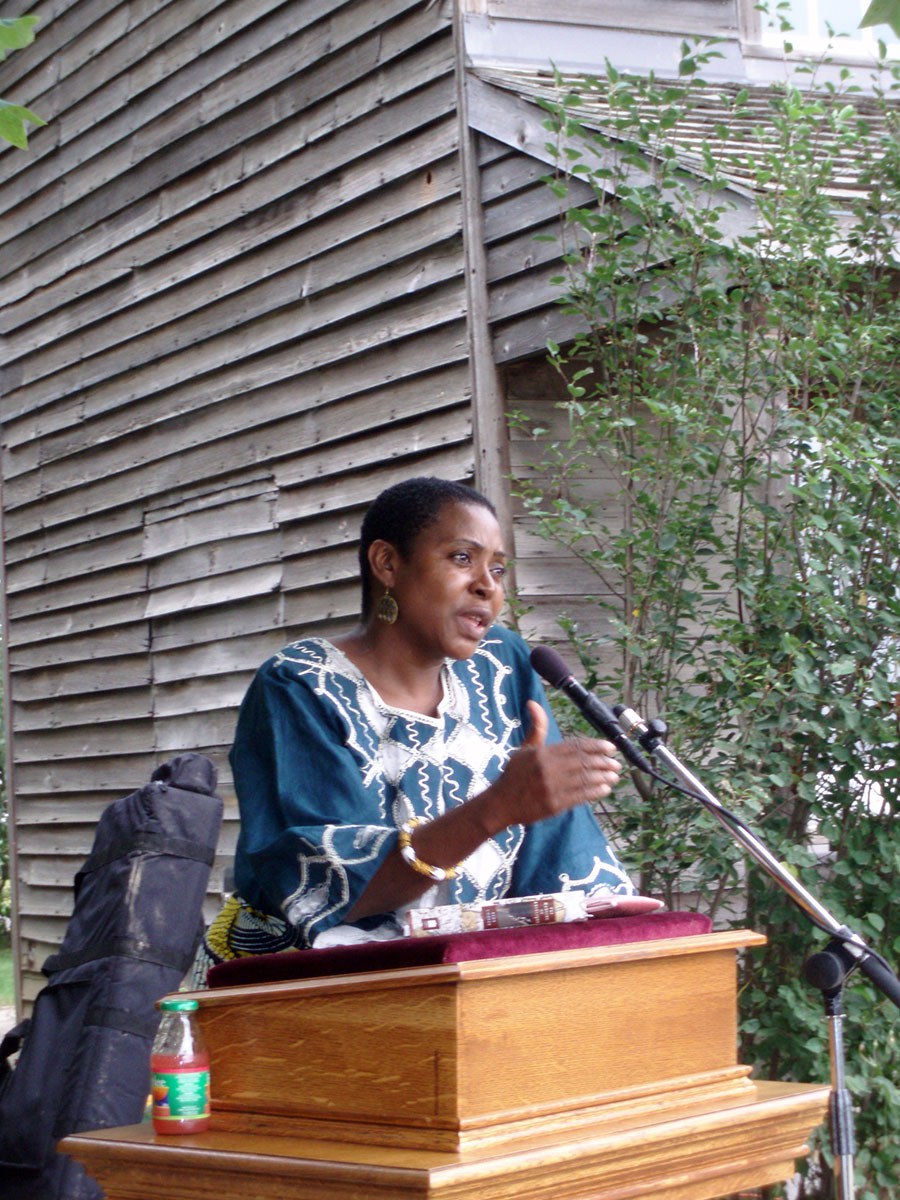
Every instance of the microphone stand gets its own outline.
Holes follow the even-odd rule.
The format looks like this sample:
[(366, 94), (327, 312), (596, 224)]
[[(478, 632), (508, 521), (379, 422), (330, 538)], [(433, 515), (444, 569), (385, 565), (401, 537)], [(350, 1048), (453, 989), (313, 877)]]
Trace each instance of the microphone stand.
[(815, 926), (832, 936), (825, 950), (811, 956), (804, 966), (805, 980), (821, 991), (829, 1027), (829, 1049), (831, 1064), (831, 1091), (829, 1117), (837, 1200), (855, 1200), (854, 1167), (855, 1147), (851, 1096), (846, 1088), (842, 997), (845, 980), (854, 969), (860, 969), (900, 1009), (900, 980), (884, 959), (869, 947), (860, 935), (841, 923), (799, 882), (754, 833), (723, 805), (665, 744), (666, 725), (657, 719), (647, 724), (635, 711), (617, 705), (614, 711), (627, 733), (634, 733), (637, 741), (680, 781), (787, 894)]

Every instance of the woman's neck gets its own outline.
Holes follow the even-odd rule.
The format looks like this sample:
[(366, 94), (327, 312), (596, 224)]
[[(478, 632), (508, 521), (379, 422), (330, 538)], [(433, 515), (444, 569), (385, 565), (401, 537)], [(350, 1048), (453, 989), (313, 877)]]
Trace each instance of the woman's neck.
[(441, 671), (444, 661), (417, 662), (410, 647), (391, 636), (393, 628), (362, 625), (352, 632), (333, 639), (333, 643), (360, 672), (388, 705), (431, 717), (436, 716), (444, 694)]

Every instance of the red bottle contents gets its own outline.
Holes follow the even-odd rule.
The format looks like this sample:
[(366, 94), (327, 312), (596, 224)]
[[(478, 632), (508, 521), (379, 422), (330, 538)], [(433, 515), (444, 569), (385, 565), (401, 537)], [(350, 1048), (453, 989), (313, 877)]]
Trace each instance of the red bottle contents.
[(208, 1128), (210, 1120), (210, 1083), (209, 1058), (191, 1014), (197, 1007), (196, 1001), (162, 1000), (163, 1016), (151, 1055), (151, 1112), (154, 1129), (159, 1134), (186, 1134), (202, 1132)]
[(209, 1127), (210, 1119), (209, 1090), (209, 1060), (207, 1055), (194, 1056), (188, 1059), (173, 1055), (154, 1054), (151, 1058), (152, 1121), (156, 1132), (166, 1134), (184, 1134), (204, 1131)]

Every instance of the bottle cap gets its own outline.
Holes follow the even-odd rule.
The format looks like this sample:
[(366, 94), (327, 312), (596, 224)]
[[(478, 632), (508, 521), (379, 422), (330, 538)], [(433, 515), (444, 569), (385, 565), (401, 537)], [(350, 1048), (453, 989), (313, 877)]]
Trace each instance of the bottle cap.
[(159, 1008), (165, 1012), (177, 1012), (175, 1011), (188, 1012), (198, 1010), (198, 1001), (194, 999), (167, 998), (160, 1001)]

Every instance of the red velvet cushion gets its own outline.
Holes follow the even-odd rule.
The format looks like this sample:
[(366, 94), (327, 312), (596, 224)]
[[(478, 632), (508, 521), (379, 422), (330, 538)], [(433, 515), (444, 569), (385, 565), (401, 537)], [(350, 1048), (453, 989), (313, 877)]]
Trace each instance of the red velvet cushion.
[(389, 941), (237, 958), (212, 967), (207, 978), (210, 988), (336, 975), (394, 968), (441, 964), (504, 956), (703, 934), (711, 930), (711, 920), (702, 914), (683, 912), (659, 912), (648, 915), (609, 918), (429, 937), (400, 938)]

